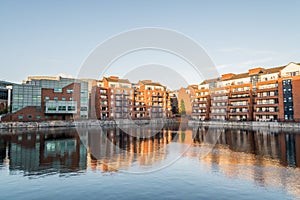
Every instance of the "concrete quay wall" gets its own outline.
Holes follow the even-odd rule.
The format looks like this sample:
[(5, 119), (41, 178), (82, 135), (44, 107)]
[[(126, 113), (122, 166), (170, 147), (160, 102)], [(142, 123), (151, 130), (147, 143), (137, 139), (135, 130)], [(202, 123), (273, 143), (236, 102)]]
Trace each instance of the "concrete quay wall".
[(167, 125), (170, 124), (175, 124), (177, 120), (173, 119), (168, 119), (164, 120), (160, 119), (155, 119), (150, 121), (148, 120), (117, 120), (119, 121), (111, 120), (107, 120), (103, 121), (99, 120), (93, 120), (71, 121), (55, 121), (33, 122), (0, 122), (0, 129), (32, 129), (45, 128), (49, 128), (78, 127), (86, 128), (100, 126), (107, 126), (128, 125), (132, 125), (137, 124), (139, 125), (144, 124), (148, 124), (150, 123), (154, 125), (157, 124), (161, 124), (163, 123)]
[(189, 120), (187, 124), (191, 127), (199, 126), (202, 127), (211, 127), (230, 128), (239, 128), (244, 129), (259, 130), (264, 129), (262, 130), (271, 129), (279, 130), (283, 131), (298, 130), (300, 131), (300, 123), (290, 122), (258, 122), (254, 121), (244, 122), (224, 121), (203, 121)]

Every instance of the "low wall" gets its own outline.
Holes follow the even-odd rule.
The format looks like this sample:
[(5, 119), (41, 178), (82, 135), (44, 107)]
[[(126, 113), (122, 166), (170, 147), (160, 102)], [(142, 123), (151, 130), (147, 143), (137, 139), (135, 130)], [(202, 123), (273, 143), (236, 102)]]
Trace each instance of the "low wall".
[[(150, 122), (149, 120), (117, 120), (119, 121), (111, 120), (107, 120), (103, 121), (99, 120), (85, 120), (83, 121), (56, 121), (34, 122), (0, 122), (0, 129), (29, 129), (48, 128), (69, 127), (87, 127), (85, 128), (96, 126), (111, 126), (122, 125), (145, 124), (149, 124)], [(175, 119), (157, 119), (155, 120), (151, 120), (151, 125), (152, 124), (159, 124), (164, 123), (168, 125), (169, 124), (173, 124), (177, 123)]]
[(189, 120), (188, 125), (193, 127), (197, 126), (212, 127), (234, 128), (240, 128), (256, 130), (263, 129), (275, 129), (284, 131), (295, 130), (299, 130), (300, 132), (300, 123), (288, 122), (255, 122), (257, 121), (249, 122), (244, 122), (224, 121), (203, 121)]

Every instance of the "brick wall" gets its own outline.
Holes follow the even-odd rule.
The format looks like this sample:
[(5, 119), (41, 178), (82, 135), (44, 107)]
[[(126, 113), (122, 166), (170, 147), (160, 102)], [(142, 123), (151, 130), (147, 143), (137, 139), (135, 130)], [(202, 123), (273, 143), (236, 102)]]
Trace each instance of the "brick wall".
[[(20, 121), (24, 122), (35, 121), (59, 120), (68, 120), (79, 119), (80, 117), (80, 84), (78, 83), (74, 83), (62, 88), (62, 92), (58, 93), (53, 91), (55, 90), (53, 89), (49, 89), (43, 88), (42, 91), (41, 100), (42, 102), (40, 107), (33, 106), (29, 106), (22, 109), (14, 113), (9, 114), (3, 117), (2, 116), (2, 121)], [(49, 100), (54, 100), (54, 97), (57, 97), (60, 102), (64, 96), (67, 102), (68, 101), (69, 101), (71, 97), (73, 101), (77, 101), (77, 114), (73, 115), (74, 114), (47, 114), (47, 115), (44, 113), (45, 109), (45, 98), (49, 96)], [(67, 93), (68, 88), (69, 89), (73, 89), (73, 93)]]

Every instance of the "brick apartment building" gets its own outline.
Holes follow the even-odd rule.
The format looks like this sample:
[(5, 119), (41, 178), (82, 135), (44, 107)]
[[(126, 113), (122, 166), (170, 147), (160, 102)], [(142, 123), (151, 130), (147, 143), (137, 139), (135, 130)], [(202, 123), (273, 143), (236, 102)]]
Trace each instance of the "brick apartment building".
[(285, 66), (266, 69), (264, 68), (256, 68), (250, 69), (247, 73), (235, 74), (224, 74), (220, 77), (215, 79), (207, 80), (201, 83), (195, 91), (196, 97), (193, 101), (193, 107), (192, 118), (198, 120), (213, 120), (258, 121), (300, 121), (300, 100), (299, 96), (300, 76), (300, 65), (292, 62)]
[(93, 89), (94, 94), (92, 98), (93, 105), (91, 105), (91, 110), (93, 118), (102, 119), (140, 119), (161, 118), (170, 116), (170, 111), (171, 109), (169, 93), (166, 89), (166, 87), (158, 83), (153, 82), (149, 80), (140, 81), (136, 84), (131, 83), (128, 79), (121, 79), (115, 76), (111, 76), (109, 77), (105, 77), (94, 86)]
[(210, 108), (211, 102), (209, 89), (209, 85), (206, 83), (202, 83), (200, 87), (196, 86), (198, 87), (194, 88), (194, 95), (195, 95), (192, 101), (192, 114), (194, 119), (205, 120), (209, 119)]
[(186, 88), (180, 88), (177, 93), (178, 97), (178, 106), (179, 112), (180, 114), (184, 114), (183, 111), (184, 110), (186, 115), (189, 116), (192, 114), (193, 110), (193, 108), (198, 108), (197, 106), (193, 107), (193, 103), (196, 93), (197, 88), (198, 90), (198, 86), (196, 85), (190, 85)]
[(91, 110), (93, 118), (102, 119), (102, 120), (109, 119), (129, 119), (132, 109), (133, 90), (132, 85), (128, 79), (121, 79), (116, 76), (112, 76), (108, 77), (103, 77), (102, 81), (97, 81), (97, 85), (93, 86), (93, 90), (92, 90), (94, 94), (92, 96), (93, 102), (91, 106)]
[(3, 121), (34, 121), (57, 120), (88, 119), (88, 102), (87, 83), (79, 80), (59, 77), (30, 77), (22, 84), (16, 84), (12, 86), (12, 99), (11, 112), (2, 118)]
[(144, 81), (139, 81), (135, 86), (133, 110), (132, 118), (134, 119), (153, 118), (165, 118), (170, 116), (171, 106), (170, 101), (170, 97), (169, 93), (166, 88), (166, 86), (164, 86), (159, 83), (150, 81), (151, 80), (142, 80)]

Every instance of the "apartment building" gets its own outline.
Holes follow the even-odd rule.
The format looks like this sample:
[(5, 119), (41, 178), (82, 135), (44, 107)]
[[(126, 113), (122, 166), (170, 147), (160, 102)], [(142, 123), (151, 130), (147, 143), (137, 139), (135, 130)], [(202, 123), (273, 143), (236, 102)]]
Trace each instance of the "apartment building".
[(88, 118), (88, 100), (87, 83), (83, 81), (68, 78), (56, 77), (37, 76), (35, 77), (30, 77), (21, 84), (16, 84), (12, 86), (12, 108), (11, 113), (2, 118), (3, 121), (33, 121), (56, 120), (63, 120), (86, 119)]
[(170, 116), (171, 107), (170, 100), (169, 92), (167, 90), (166, 86), (160, 85), (162, 84), (155, 82), (150, 81), (152, 80), (143, 80), (138, 82), (136, 86), (134, 102), (133, 117), (134, 119), (143, 118), (143, 117), (148, 118), (165, 118)]
[(228, 119), (227, 114), (228, 98), (230, 90), (228, 86), (223, 86), (219, 85), (218, 87), (214, 88), (211, 89), (210, 92), (211, 105), (210, 110), (209, 119), (214, 120), (226, 120)]
[(282, 121), (293, 121), (300, 122), (300, 68), (300, 64), (292, 63), (289, 64), (280, 71), (280, 76), (278, 85), (279, 101), (279, 120)]
[[(225, 74), (218, 78), (204, 81), (198, 86), (198, 90), (196, 90), (196, 97), (193, 101), (193, 108), (192, 119), (206, 120), (207, 110), (209, 110), (209, 120), (224, 120), (245, 121), (249, 121), (253, 120), (258, 121), (300, 121), (300, 98), (298, 97), (299, 93), (300, 75), (300, 65), (295, 63), (289, 63), (288, 65), (266, 69), (261, 67), (249, 69), (247, 73), (235, 74), (231, 73)], [(204, 94), (209, 94), (207, 98), (205, 98)], [(202, 101), (209, 99), (210, 97), (210, 101)]]
[(97, 118), (100, 119), (129, 119), (132, 109), (133, 90), (132, 83), (127, 79), (121, 79), (116, 76), (111, 76), (107, 77), (104, 77), (99, 83), (97, 87), (97, 100), (96, 107), (97, 109), (96, 114), (98, 111)]
[[(178, 91), (178, 103), (179, 113), (182, 115), (193, 116), (192, 114), (193, 110), (193, 102), (195, 98), (196, 92), (197, 88), (198, 90), (198, 85), (190, 85), (186, 88), (180, 88)], [(196, 105), (194, 108), (197, 108)], [(195, 117), (196, 119), (196, 114)]]
[(253, 120), (258, 121), (278, 121), (280, 117), (279, 116), (279, 98), (280, 100), (279, 93), (279, 88), (278, 88), (280, 80), (279, 78), (280, 76), (280, 71), (285, 68), (283, 67), (278, 67), (274, 68), (268, 69), (261, 71), (265, 73), (260, 76), (260, 80), (256, 85), (256, 92), (253, 113)]
[(128, 79), (121, 79), (116, 76), (112, 76), (108, 77), (104, 77), (101, 81), (98, 81), (97, 86), (93, 87), (95, 102), (95, 115), (97, 119), (139, 119), (162, 118), (171, 116), (171, 108), (169, 92), (167, 91), (166, 87), (158, 83), (147, 80), (140, 81), (136, 84), (131, 83)]
[(195, 95), (193, 99), (192, 100), (192, 117), (193, 119), (204, 120), (208, 120), (209, 118), (210, 108), (211, 104), (210, 93), (209, 84), (205, 82), (204, 82), (194, 89), (194, 93)]

